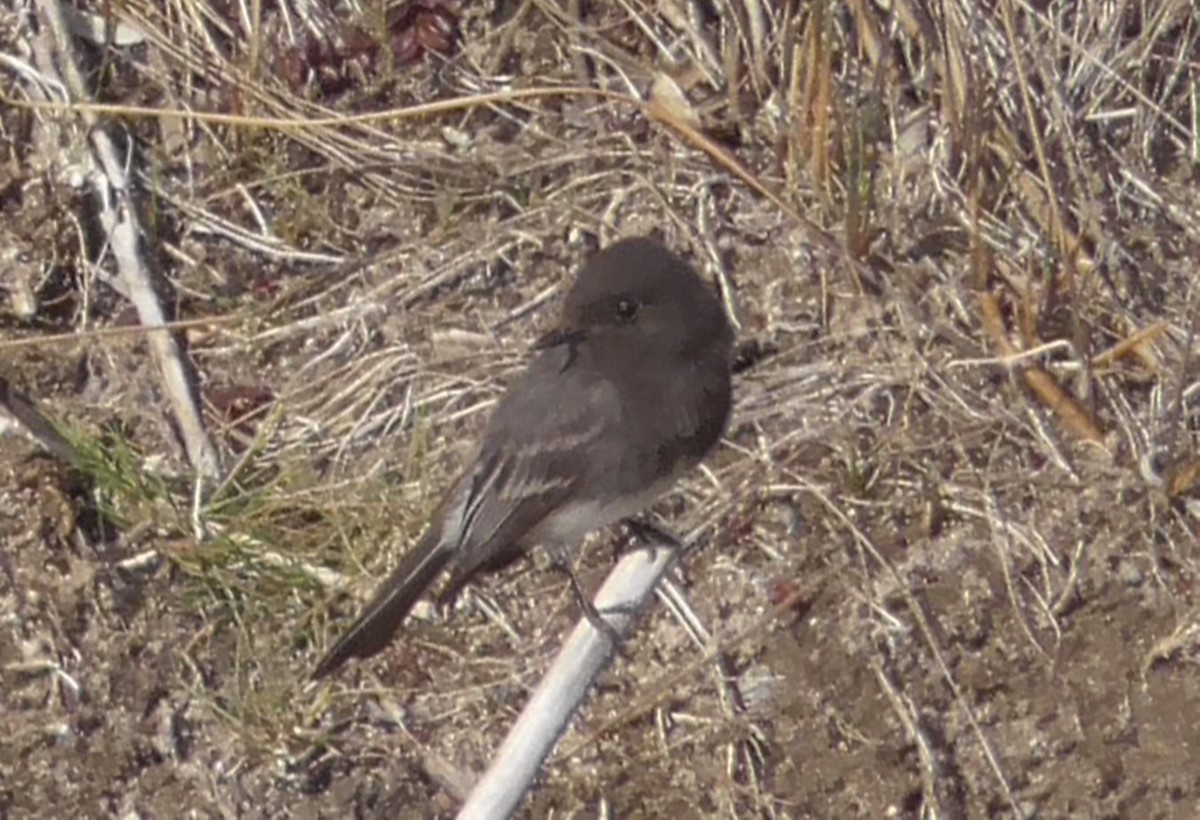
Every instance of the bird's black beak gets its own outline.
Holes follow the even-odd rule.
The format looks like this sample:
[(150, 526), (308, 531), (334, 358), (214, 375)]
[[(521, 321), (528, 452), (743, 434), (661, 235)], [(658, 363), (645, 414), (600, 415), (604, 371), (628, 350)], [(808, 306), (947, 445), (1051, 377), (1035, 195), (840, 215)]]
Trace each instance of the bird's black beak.
[(584, 331), (565, 328), (556, 328), (541, 336), (533, 345), (534, 349), (541, 350), (564, 345), (576, 345), (586, 337)]

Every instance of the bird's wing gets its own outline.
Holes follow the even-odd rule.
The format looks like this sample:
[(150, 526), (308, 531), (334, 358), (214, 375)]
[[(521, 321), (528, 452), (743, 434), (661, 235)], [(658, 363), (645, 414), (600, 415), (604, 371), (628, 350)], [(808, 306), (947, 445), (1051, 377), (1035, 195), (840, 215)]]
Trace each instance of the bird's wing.
[(621, 405), (614, 385), (592, 372), (564, 346), (543, 351), (504, 396), (494, 412), (473, 466), (459, 482), (457, 508), (449, 511), (445, 539), (457, 542), (453, 573), (446, 595), (453, 595), (476, 571), (505, 563), (527, 546), (521, 540), (550, 514), (576, 496), (589, 475), (594, 474), (596, 465), (588, 460), (593, 443), (621, 423)]
[(448, 564), (453, 570), (443, 598), (454, 596), (476, 571), (501, 565), (520, 555), (523, 537), (576, 492), (581, 481), (580, 452), (605, 431), (605, 425), (619, 423), (620, 408), (613, 385), (591, 373), (573, 357), (567, 344), (543, 351), (505, 395), (494, 411), (479, 452), (471, 467), (455, 482), (432, 517), (423, 537), (378, 589), (356, 620), (318, 664), (312, 677), (325, 677), (353, 656), (369, 657), (387, 645), (414, 603)]

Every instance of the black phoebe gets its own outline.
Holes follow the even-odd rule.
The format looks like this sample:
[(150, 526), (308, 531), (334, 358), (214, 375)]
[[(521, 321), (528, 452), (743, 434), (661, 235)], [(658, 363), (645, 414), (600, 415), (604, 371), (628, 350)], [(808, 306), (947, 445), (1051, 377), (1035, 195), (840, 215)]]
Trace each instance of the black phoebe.
[(318, 664), (312, 677), (323, 678), (353, 656), (366, 658), (384, 649), (418, 598), (447, 566), (451, 575), (440, 600), (450, 600), (478, 571), (500, 568), (541, 542), (560, 554), (592, 531), (640, 512), (671, 486), (682, 472), (695, 466), (720, 438), (730, 411), (733, 334), (721, 302), (684, 261), (653, 239), (637, 238), (618, 241), (588, 261), (566, 298), (559, 327), (537, 342), (535, 357), (498, 402), (474, 461), (446, 494), (419, 543), (383, 583), (358, 618)]

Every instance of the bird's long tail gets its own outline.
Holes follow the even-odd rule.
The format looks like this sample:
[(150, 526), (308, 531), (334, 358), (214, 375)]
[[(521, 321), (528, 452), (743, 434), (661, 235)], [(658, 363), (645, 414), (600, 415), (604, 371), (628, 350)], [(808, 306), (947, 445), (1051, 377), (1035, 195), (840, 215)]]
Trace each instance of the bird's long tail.
[(322, 678), (337, 670), (351, 657), (367, 658), (381, 651), (389, 642), (415, 603), (450, 561), (455, 551), (443, 542), (437, 527), (431, 527), (416, 547), (405, 556), (397, 567), (380, 586), (373, 597), (353, 624), (325, 655), (317, 665), (312, 674), (313, 680)]

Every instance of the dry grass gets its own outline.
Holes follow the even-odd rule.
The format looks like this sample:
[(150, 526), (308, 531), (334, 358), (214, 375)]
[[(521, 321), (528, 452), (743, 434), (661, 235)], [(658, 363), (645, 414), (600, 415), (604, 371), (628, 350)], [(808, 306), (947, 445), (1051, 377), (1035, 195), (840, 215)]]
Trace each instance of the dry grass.
[[(128, 562), (147, 551), (167, 558), (133, 574), (152, 590), (132, 614), (97, 603), (70, 643), (43, 609), (13, 599), (0, 641), (7, 669), (47, 660), (98, 698), (135, 650), (160, 654), (153, 692), (187, 728), (187, 751), (151, 732), (197, 810), (282, 815), (303, 804), (370, 815), (449, 810), (455, 781), (484, 764), (572, 619), (570, 594), (535, 561), (484, 584), (470, 609), (413, 627), (387, 657), (317, 689), (303, 683), (309, 665), (399, 551), (414, 538), (499, 390), (553, 314), (556, 292), (593, 248), (621, 234), (660, 232), (717, 280), (739, 318), (747, 361), (726, 446), (660, 510), (701, 545), (686, 564), (687, 591), (721, 650), (699, 651), (672, 617), (652, 617), (558, 752), (528, 810), (535, 816), (608, 804), (628, 814), (985, 816), (994, 812), (1165, 811), (1167, 787), (1139, 792), (1140, 763), (1125, 757), (1108, 793), (1074, 785), (1112, 769), (1088, 730), (1063, 752), (1071, 720), (1042, 701), (1084, 674), (1083, 655), (1110, 652), (1101, 613), (1120, 611), (1142, 626), (1121, 638), (1142, 678), (1196, 653), (1197, 278), (1200, 249), (1200, 25), (1191, 2), (803, 3), (506, 3), (504, 20), (478, 4), (442, 4), (461, 31), (453, 52), (408, 62), (387, 44), (443, 12), (427, 11), (404, 27), (394, 5), (318, 14), (308, 3), (131, 2), (119, 6), (139, 45), (79, 48), (103, 122), (129, 142), (152, 244), (182, 319), (220, 319), (186, 331), (213, 437), (226, 457), (227, 478), (194, 491), (136, 337), (86, 335), (121, 318), (87, 200), (67, 184), (82, 144), (70, 110), (29, 102), (29, 32), (15, 12), (1, 13), (4, 239), (9, 337), (77, 331), (77, 341), (4, 350), (4, 374), (74, 430), (89, 488), (78, 504), (103, 511), (108, 525), (75, 534)], [(1084, 724), (1109, 705), (1071, 701)], [(25, 714), (52, 723), (61, 707), (50, 702)], [(129, 769), (109, 788), (140, 795)], [(1168, 721), (1175, 700), (1143, 706)], [(600, 548), (587, 561), (599, 577), (608, 561)], [(636, 99), (658, 79), (653, 103)]]

